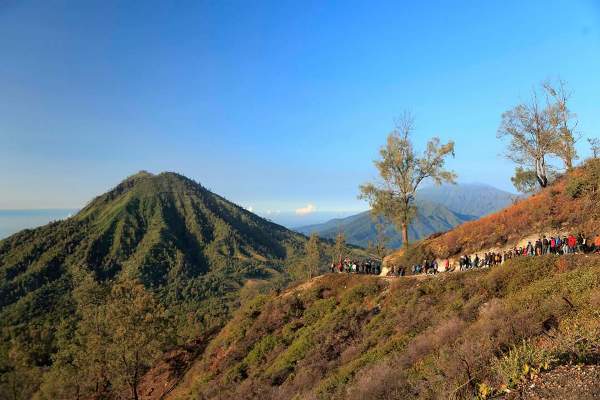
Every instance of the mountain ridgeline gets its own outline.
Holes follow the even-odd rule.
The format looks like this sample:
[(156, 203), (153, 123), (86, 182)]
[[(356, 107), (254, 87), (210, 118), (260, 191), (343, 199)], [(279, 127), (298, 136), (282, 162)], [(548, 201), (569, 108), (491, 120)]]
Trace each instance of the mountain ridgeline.
[(224, 266), (235, 261), (251, 262), (255, 261), (282, 260), (302, 247), (303, 237), (257, 216), (212, 193), (198, 184), (180, 175), (168, 172), (157, 175), (142, 172), (126, 179), (112, 190), (96, 198), (74, 217), (32, 230), (25, 230), (0, 242), (0, 267), (3, 273), (2, 298), (6, 306), (9, 299), (18, 300), (22, 294), (33, 291), (60, 278), (70, 264), (79, 264), (93, 270), (100, 279), (113, 278), (123, 267), (135, 268), (146, 285), (155, 287), (167, 284), (179, 278), (194, 278), (218, 266)]
[[(73, 293), (76, 288), (74, 277), (81, 270), (91, 273), (95, 280), (111, 287), (125, 273), (132, 275), (168, 310), (172, 318), (171, 323), (179, 342), (186, 341), (223, 324), (233, 308), (237, 307), (240, 294), (251, 281), (250, 291), (284, 286), (291, 278), (286, 264), (303, 255), (306, 237), (265, 220), (213, 193), (192, 180), (174, 173), (153, 174), (142, 172), (128, 178), (106, 193), (95, 198), (75, 216), (34, 229), (22, 231), (0, 241), (0, 392), (15, 379), (30, 381), (29, 387), (35, 388), (36, 378), (30, 377), (49, 367), (59, 346), (57, 330), (59, 326), (72, 324), (77, 306)], [(20, 354), (21, 365), (10, 354)], [(19, 368), (28, 371), (19, 376)]]
[[(487, 185), (479, 184), (461, 184), (426, 187), (418, 191), (416, 201), (417, 213), (409, 228), (409, 239), (414, 240), (422, 239), (436, 233), (449, 230), (465, 222), (471, 221), (501, 209), (511, 204), (517, 196)], [(301, 227), (296, 230), (306, 235), (315, 232), (324, 238), (333, 239), (340, 231), (345, 233), (347, 242), (355, 245), (367, 247), (370, 242), (374, 243), (377, 239), (377, 232), (376, 225), (368, 211), (347, 217), (334, 219), (324, 223)], [(384, 220), (384, 235), (388, 240), (387, 245), (391, 248), (396, 248), (402, 246), (402, 239), (400, 234), (390, 222)]]

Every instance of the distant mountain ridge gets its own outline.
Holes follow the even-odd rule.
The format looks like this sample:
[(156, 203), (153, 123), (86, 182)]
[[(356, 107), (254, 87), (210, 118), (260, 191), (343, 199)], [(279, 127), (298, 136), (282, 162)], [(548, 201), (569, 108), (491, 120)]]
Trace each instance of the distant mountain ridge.
[[(442, 232), (453, 228), (465, 222), (473, 220), (503, 208), (511, 204), (516, 196), (509, 193), (484, 184), (461, 184), (457, 185), (449, 185), (426, 187), (417, 193), (417, 216), (409, 228), (409, 240), (418, 240), (438, 232)], [(348, 243), (365, 247), (376, 240), (377, 231), (369, 210), (349, 217), (333, 219), (324, 223), (305, 226), (295, 229), (304, 234), (309, 234), (315, 232), (324, 238), (333, 239), (341, 231), (345, 233)], [(388, 246), (394, 248), (402, 245), (401, 236), (391, 223), (385, 223), (385, 235), (389, 239)]]
[(455, 185), (429, 186), (421, 189), (417, 192), (417, 199), (421, 199), (441, 204), (456, 213), (473, 216), (481, 217), (506, 207), (512, 203), (521, 196), (501, 190), (489, 185), (480, 183), (463, 183)]

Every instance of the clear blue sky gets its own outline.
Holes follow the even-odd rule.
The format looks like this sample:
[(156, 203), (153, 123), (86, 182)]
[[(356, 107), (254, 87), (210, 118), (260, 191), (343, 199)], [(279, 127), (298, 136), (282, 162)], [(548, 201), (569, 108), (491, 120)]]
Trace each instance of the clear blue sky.
[[(367, 207), (356, 199), (358, 184), (376, 176), (372, 161), (399, 113), (408, 108), (417, 116), (417, 143), (433, 135), (456, 140), (457, 156), (450, 164), (464, 182), (485, 182), (510, 191), (511, 164), (499, 157), (503, 146), (495, 137), (501, 113), (526, 97), (533, 84), (559, 76), (568, 81), (574, 93), (573, 108), (579, 114), (581, 132), (590, 136), (600, 136), (600, 1), (388, 2), (366, 1), (313, 2), (305, 1), (45, 1), (0, 1), (0, 208), (78, 207), (138, 170), (180, 172), (238, 203), (258, 211), (275, 210), (291, 211), (312, 203), (317, 210), (353, 210)], [(586, 143), (579, 144), (582, 155), (588, 154)]]

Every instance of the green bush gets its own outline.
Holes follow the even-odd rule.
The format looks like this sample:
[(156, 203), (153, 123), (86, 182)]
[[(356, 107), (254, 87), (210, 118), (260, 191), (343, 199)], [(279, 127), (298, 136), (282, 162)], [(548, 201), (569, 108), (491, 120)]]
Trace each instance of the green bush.
[(523, 340), (521, 344), (512, 346), (511, 350), (506, 354), (494, 362), (494, 369), (500, 376), (504, 384), (512, 388), (522, 381), (542, 371), (549, 369), (554, 360), (549, 352), (534, 345), (529, 340)]
[(581, 177), (574, 177), (568, 182), (565, 188), (566, 193), (568, 194), (570, 198), (575, 199), (580, 197), (585, 192), (588, 185), (585, 179)]

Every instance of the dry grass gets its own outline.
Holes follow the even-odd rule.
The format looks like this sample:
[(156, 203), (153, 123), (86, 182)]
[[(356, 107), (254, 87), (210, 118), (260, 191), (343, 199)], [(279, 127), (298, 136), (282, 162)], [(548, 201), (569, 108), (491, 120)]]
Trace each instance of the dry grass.
[(408, 251), (403, 249), (391, 255), (385, 263), (408, 265), (420, 262), (424, 258), (449, 258), (461, 254), (470, 254), (492, 248), (501, 248), (507, 245), (515, 245), (521, 238), (546, 232), (562, 232), (569, 231), (575, 233), (582, 232), (591, 237), (600, 233), (600, 208), (596, 205), (600, 204), (600, 159), (587, 160), (584, 165), (561, 177), (549, 187), (505, 209), (480, 219), (463, 224), (446, 233), (436, 235), (415, 244)]

